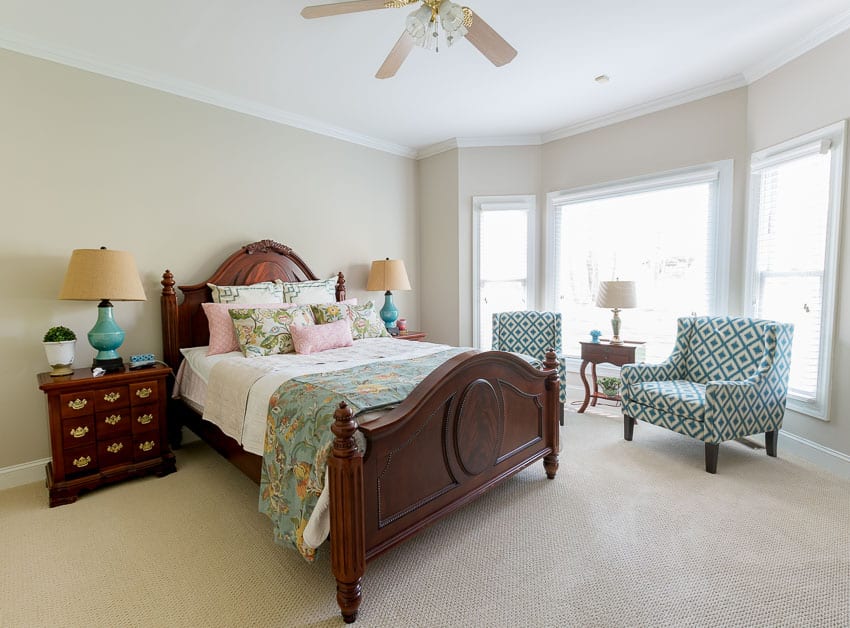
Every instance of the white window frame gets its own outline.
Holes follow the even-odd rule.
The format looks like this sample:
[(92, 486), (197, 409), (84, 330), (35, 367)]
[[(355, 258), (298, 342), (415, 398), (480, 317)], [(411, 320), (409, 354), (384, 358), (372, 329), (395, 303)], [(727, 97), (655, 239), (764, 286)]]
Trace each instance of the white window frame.
[(762, 169), (798, 158), (817, 151), (829, 150), (831, 154), (829, 196), (823, 281), (819, 366), (815, 399), (808, 399), (788, 393), (787, 408), (823, 421), (829, 421), (829, 400), (833, 355), (833, 347), (837, 298), (839, 237), (844, 179), (844, 162), (846, 123), (843, 121), (753, 153), (751, 159), (746, 248), (747, 252), (746, 308), (749, 315), (754, 315), (758, 294), (757, 255), (758, 221), (760, 194), (760, 180), (759, 173)]
[[(728, 159), (709, 163), (561, 191), (551, 192), (547, 195), (547, 233), (544, 244), (545, 303), (547, 308), (557, 312), (556, 275), (554, 268), (556, 256), (554, 239), (555, 221), (555, 212), (559, 208), (573, 203), (651, 191), (717, 180), (713, 227), (713, 233), (708, 236), (713, 245), (709, 263), (714, 275), (710, 305), (712, 315), (724, 315), (728, 314), (731, 241), (731, 221), (733, 197), (734, 160)], [(567, 367), (569, 371), (578, 372), (581, 364), (580, 358), (567, 357)], [(599, 366), (598, 373), (615, 375), (619, 372), (619, 368)]]
[(533, 195), (477, 196), (473, 196), (473, 288), (472, 286), (473, 347), (480, 348), (480, 285), (481, 281), (480, 276), (480, 227), (481, 213), (487, 211), (523, 210), (527, 212), (527, 256), (526, 301), (530, 307), (534, 307), (536, 303), (536, 297), (537, 275), (536, 270), (537, 232), (536, 228), (537, 220), (537, 196)]

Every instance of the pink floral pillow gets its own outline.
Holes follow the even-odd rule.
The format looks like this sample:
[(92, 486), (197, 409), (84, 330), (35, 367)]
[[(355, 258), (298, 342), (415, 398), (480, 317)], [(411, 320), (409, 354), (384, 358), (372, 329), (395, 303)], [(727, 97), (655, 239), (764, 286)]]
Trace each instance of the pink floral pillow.
[(349, 322), (344, 319), (326, 324), (303, 326), (291, 326), (290, 331), (296, 353), (301, 354), (309, 354), (324, 351), (329, 349), (352, 346), (353, 340)]
[(247, 307), (258, 309), (288, 309), (296, 306), (292, 304), (286, 304), (276, 303), (270, 304), (250, 305), (231, 303), (203, 303), (202, 308), (208, 320), (210, 336), (207, 356), (241, 350), (237, 338), (234, 323), (227, 312), (232, 309), (243, 309)]

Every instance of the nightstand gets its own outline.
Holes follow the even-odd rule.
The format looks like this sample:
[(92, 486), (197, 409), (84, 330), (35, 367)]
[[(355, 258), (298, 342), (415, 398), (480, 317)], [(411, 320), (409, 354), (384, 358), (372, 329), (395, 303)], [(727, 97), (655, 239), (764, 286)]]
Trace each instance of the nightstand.
[[(583, 413), (589, 405), (596, 406), (597, 400), (601, 398), (616, 401), (620, 400), (619, 396), (609, 396), (599, 392), (596, 368), (597, 364), (608, 363), (617, 366), (633, 363), (643, 362), (645, 354), (644, 342), (626, 342), (619, 344), (613, 344), (607, 341), (602, 341), (597, 343), (589, 342), (581, 342), (581, 355), (582, 361), (580, 369), (580, 374), (585, 390), (585, 398), (578, 412)], [(586, 375), (586, 368), (588, 364), (592, 365), (591, 371), (593, 386), (592, 392)]]
[(399, 332), (399, 334), (393, 337), (397, 339), (407, 340), (414, 341), (419, 341), (424, 340), (427, 336), (427, 332), (415, 331), (402, 331), (404, 332)]
[(159, 365), (130, 371), (125, 365), (124, 371), (93, 377), (89, 368), (75, 370), (72, 375), (53, 377), (48, 373), (38, 374), (39, 388), (47, 395), (52, 459), (46, 466), (47, 484), (50, 507), (75, 502), (80, 492), (93, 489), (103, 485), (149, 474), (163, 476), (175, 471), (175, 458), (168, 445), (166, 408), (167, 394), (166, 378), (172, 373), (170, 368)]

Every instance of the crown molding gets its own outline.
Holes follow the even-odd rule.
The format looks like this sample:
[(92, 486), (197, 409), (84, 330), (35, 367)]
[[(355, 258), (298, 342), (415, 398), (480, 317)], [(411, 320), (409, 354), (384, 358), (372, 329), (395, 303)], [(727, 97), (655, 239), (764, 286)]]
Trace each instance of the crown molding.
[(520, 146), (538, 146), (544, 144), (540, 135), (517, 135), (515, 136), (471, 137), (454, 138), (428, 146), (419, 150), (416, 156), (417, 159), (424, 159), (445, 152), (461, 148), (474, 148)]
[(418, 152), (413, 148), (397, 144), (324, 123), (320, 121), (250, 100), (239, 98), (186, 81), (171, 78), (127, 65), (106, 63), (78, 51), (52, 46), (28, 37), (0, 28), (0, 48), (42, 59), (157, 90), (292, 127), (406, 158), (416, 158)]
[(744, 70), (743, 74), (748, 84), (752, 83), (760, 79), (806, 53), (821, 45), (838, 34), (850, 29), (850, 9), (815, 29), (805, 37)]
[(543, 143), (548, 143), (656, 112), (746, 86), (746, 81), (743, 75), (739, 74), (720, 80), (624, 109), (552, 131), (542, 135)]

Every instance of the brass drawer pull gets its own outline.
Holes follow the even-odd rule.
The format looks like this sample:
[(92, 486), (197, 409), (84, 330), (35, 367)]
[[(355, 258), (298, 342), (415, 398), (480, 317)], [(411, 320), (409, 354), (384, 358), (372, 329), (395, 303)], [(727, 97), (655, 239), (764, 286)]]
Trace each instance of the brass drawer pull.
[(91, 456), (84, 456), (86, 457), (81, 457), (73, 460), (72, 464), (78, 468), (83, 468), (87, 466), (91, 461)]
[(118, 453), (122, 448), (123, 450), (123, 443), (119, 442), (110, 445), (106, 448), (108, 452), (113, 453)]
[(139, 444), (139, 449), (144, 452), (147, 452), (152, 450), (155, 445), (155, 441), (146, 441)]
[(86, 426), (82, 426), (75, 428), (70, 429), (70, 435), (74, 438), (81, 438), (85, 436), (89, 432), (89, 428)]
[(145, 425), (150, 424), (153, 420), (153, 415), (151, 414), (143, 414), (137, 418), (137, 420), (140, 424)]
[(114, 414), (109, 416), (104, 419), (105, 423), (106, 423), (112, 426), (116, 425), (116, 424), (122, 420), (122, 418), (120, 414)]
[(121, 396), (119, 392), (114, 392), (114, 391), (108, 393), (104, 395), (104, 401), (108, 402), (113, 403), (118, 400)]
[(140, 398), (144, 399), (150, 396), (153, 392), (151, 388), (141, 388), (136, 391), (136, 395)]
[(87, 399), (78, 399), (80, 398), (68, 402), (68, 406), (73, 410), (81, 410), (87, 405), (88, 401)]

